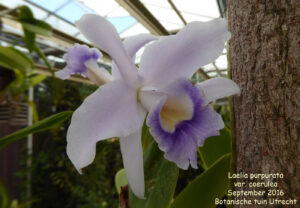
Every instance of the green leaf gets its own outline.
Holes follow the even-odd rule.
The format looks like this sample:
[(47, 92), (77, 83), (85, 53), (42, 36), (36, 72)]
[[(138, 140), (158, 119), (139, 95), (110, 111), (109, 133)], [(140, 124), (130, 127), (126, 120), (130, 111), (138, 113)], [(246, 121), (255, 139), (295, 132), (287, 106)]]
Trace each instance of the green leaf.
[(34, 16), (31, 10), (28, 6), (24, 5), (18, 7), (19, 13), (19, 19), (21, 20), (32, 21), (34, 20)]
[(217, 160), (212, 166), (199, 176), (186, 187), (176, 198), (172, 203), (171, 208), (181, 208), (185, 207), (192, 208), (197, 208), (201, 207), (206, 208), (211, 208), (215, 207), (215, 198), (222, 199), (228, 189), (229, 183), (228, 175), (230, 163), (230, 154), (226, 154)]
[(142, 129), (142, 140), (143, 152), (146, 152), (147, 149), (151, 144), (153, 140), (152, 136), (150, 134), (148, 126), (146, 124), (146, 120), (147, 116), (146, 115)]
[(23, 35), (23, 40), (25, 44), (25, 45), (30, 52), (32, 52), (33, 51), (36, 44), (35, 40), (36, 36), (35, 33), (33, 33), (23, 28), (24, 36)]
[(5, 146), (14, 141), (25, 137), (30, 134), (32, 134), (50, 129), (54, 127), (68, 119), (72, 114), (72, 111), (66, 111), (51, 116), (44, 119), (36, 123), (31, 126), (24, 128), (13, 133), (0, 139), (0, 150), (2, 150)]
[(52, 37), (52, 27), (48, 24), (45, 22), (40, 20), (34, 19), (34, 21), (30, 22), (29, 20), (28, 22), (23, 20), (18, 21), (22, 24), (23, 28), (35, 34), (37, 34), (50, 37), (51, 35)]
[(4, 188), (4, 184), (0, 181), (0, 207), (3, 208), (8, 208), (10, 203), (10, 197), (5, 187)]
[(46, 36), (52, 36), (52, 27), (47, 23), (41, 20), (35, 19), (33, 14), (30, 8), (24, 5), (19, 7), (19, 16), (18, 20), (22, 25), (24, 30), (26, 30), (33, 33), (34, 34), (38, 34)]
[(203, 147), (201, 147), (198, 149), (204, 168), (205, 169), (209, 168), (214, 162), (222, 156), (226, 154), (231, 153), (231, 133), (229, 129), (225, 127), (225, 128), (220, 131), (220, 135), (218, 136), (214, 136), (207, 139), (206, 140)]
[(46, 77), (45, 75), (27, 75), (21, 71), (16, 69), (12, 69), (15, 73), (15, 79), (9, 85), (5, 90), (7, 91), (5, 92), (12, 95), (10, 96), (15, 96), (19, 95), (23, 93), (31, 87), (32, 87), (38, 84), (43, 81)]
[(29, 84), (30, 82), (29, 87), (32, 87), (36, 85), (45, 80), (47, 76), (45, 75), (36, 75), (34, 76), (29, 78)]
[(24, 72), (28, 71), (33, 68), (33, 63), (32, 61), (27, 55), (20, 51), (12, 47), (6, 47), (0, 46), (0, 65), (9, 69), (15, 69), (15, 68), (23, 71)]
[(22, 70), (17, 69), (13, 69), (13, 70), (15, 74), (15, 78), (5, 89), (6, 93), (9, 94), (14, 97), (15, 96), (21, 94), (27, 89), (26, 86), (27, 82), (26, 81), (26, 74), (21, 71)]
[(54, 72), (46, 57), (42, 51), (39, 47), (35, 45), (34, 50), (42, 59), (48, 68), (53, 77), (54, 77)]
[(36, 36), (35, 34), (38, 34), (46, 36), (52, 36), (52, 28), (50, 25), (43, 21), (35, 19), (32, 12), (31, 12), (30, 8), (24, 5), (24, 6), (19, 7), (19, 16), (18, 20), (22, 25), (24, 33), (24, 35), (23, 39), (25, 43), (26, 46), (30, 52), (35, 51), (40, 57), (44, 62), (50, 71), (52, 75), (53, 76), (55, 75), (54, 74), (53, 70), (46, 57), (42, 51), (37, 45), (35, 40)]
[(122, 170), (119, 170), (115, 176), (115, 185), (118, 193), (120, 194), (121, 186), (124, 186), (128, 184), (127, 178), (126, 175), (125, 169), (120, 169)]
[(178, 176), (178, 167), (172, 162), (168, 161), (164, 159), (163, 152), (160, 151), (156, 143), (154, 140), (148, 148), (144, 156), (145, 183), (146, 189), (146, 195), (145, 193), (146, 200), (142, 200), (138, 198), (130, 191), (130, 203), (132, 208), (165, 208), (169, 206), (172, 200), (176, 185)]

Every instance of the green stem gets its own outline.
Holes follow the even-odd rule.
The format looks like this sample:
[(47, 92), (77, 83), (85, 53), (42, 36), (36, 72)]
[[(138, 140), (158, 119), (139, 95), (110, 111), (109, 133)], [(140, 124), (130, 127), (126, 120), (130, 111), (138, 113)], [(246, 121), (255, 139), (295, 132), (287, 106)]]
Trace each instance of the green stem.
[(207, 171), (208, 167), (206, 163), (202, 153), (200, 149), (201, 148), (198, 148), (198, 152), (202, 162), (202, 166), (205, 171), (206, 169)]

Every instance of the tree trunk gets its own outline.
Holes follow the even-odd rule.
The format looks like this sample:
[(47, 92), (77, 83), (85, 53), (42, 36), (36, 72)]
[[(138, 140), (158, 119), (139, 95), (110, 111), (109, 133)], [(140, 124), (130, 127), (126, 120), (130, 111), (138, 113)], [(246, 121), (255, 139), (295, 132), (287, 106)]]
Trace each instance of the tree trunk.
[[(247, 182), (243, 188), (233, 187), (237, 190), (266, 190), (266, 195), (251, 197), (247, 196), (239, 198), (252, 199), (266, 199), (269, 207), (282, 207), (282, 205), (272, 205), (269, 199), (298, 199), (297, 204), (291, 207), (300, 207), (300, 142), (298, 137), (300, 128), (299, 123), (300, 117), (299, 113), (300, 97), (299, 83), (300, 75), (300, 0), (227, 0), (229, 29), (232, 34), (230, 42), (230, 57), (232, 78), (241, 88), (241, 96), (235, 96), (234, 105), (236, 148), (236, 173), (243, 172), (248, 174), (253, 173), (283, 173), (283, 178), (256, 179), (250, 180), (250, 178), (236, 179), (238, 181)], [(283, 190), (285, 196), (267, 196), (268, 189)], [(261, 188), (248, 187), (250, 182), (266, 182)], [(267, 182), (277, 182), (277, 187), (268, 187)], [(253, 204), (248, 207), (266, 207), (266, 205)]]

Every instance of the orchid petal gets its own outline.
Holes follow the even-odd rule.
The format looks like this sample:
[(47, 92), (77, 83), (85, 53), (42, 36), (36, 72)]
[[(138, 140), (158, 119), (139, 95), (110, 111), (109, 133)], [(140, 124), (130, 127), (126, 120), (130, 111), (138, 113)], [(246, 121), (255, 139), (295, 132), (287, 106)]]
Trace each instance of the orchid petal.
[(56, 77), (57, 77), (63, 80), (67, 79), (74, 73), (67, 67), (66, 67), (63, 69), (55, 72)]
[[(150, 128), (150, 133), (157, 142), (161, 150), (165, 152), (165, 158), (176, 163), (179, 168), (187, 169), (191, 163), (192, 168), (197, 168), (197, 152), (198, 146), (202, 146), (207, 137), (218, 135), (220, 129), (224, 128), (224, 124), (220, 115), (216, 113), (210, 105), (207, 105), (201, 92), (197, 87), (193, 86), (189, 80), (183, 79), (179, 79), (162, 89), (161, 89), (167, 96), (160, 100), (158, 104), (153, 108), (151, 110), (147, 118), (147, 124)], [(183, 118), (181, 121), (176, 123), (174, 128), (167, 128), (169, 127), (163, 124), (170, 121), (166, 120), (165, 122), (163, 116), (167, 117), (168, 115), (162, 115), (169, 112), (169, 117), (171, 122), (179, 118)], [(170, 111), (164, 111), (164, 108), (168, 108), (168, 105), (174, 103)], [(193, 115), (190, 117), (185, 117), (185, 115), (189, 116), (190, 111)], [(184, 104), (186, 105), (180, 105), (180, 103)], [(175, 113), (179, 115), (174, 115)]]
[(112, 58), (115, 62), (119, 69), (123, 79), (130, 83), (136, 84), (138, 80), (138, 76), (136, 68), (134, 64), (128, 55), (124, 48), (118, 33), (112, 24), (104, 18), (98, 15), (90, 14), (86, 14), (81, 17), (81, 19), (76, 22), (76, 25), (82, 34), (90, 41), (100, 48), (108, 53)]
[(141, 89), (139, 93), (139, 99), (143, 107), (149, 112), (150, 112), (152, 108), (156, 106), (159, 102), (160, 100), (166, 97), (165, 93), (160, 92), (151, 90), (145, 90)]
[(99, 86), (103, 85), (104, 84), (113, 80), (112, 76), (111, 76), (107, 70), (102, 67), (100, 68), (96, 62), (92, 60), (88, 60), (90, 61), (85, 62), (85, 64), (84, 64), (87, 68), (86, 76), (92, 81)]
[[(155, 40), (159, 37), (154, 36), (150, 34), (141, 34), (126, 38), (123, 42), (124, 47), (127, 53), (131, 58), (133, 61), (134, 62), (136, 52), (146, 44), (150, 42), (151, 41)], [(117, 66), (115, 62), (113, 60), (112, 65), (112, 75), (114, 78), (115, 79), (121, 79), (121, 75)]]
[(97, 64), (97, 60), (101, 57), (102, 57), (102, 54), (98, 49), (94, 48), (90, 48), (85, 45), (75, 44), (75, 45), (69, 48), (68, 47), (68, 52), (62, 57), (66, 60), (67, 66), (63, 69), (55, 73), (58, 78), (62, 79), (66, 79), (70, 77), (70, 75), (75, 74), (80, 74), (85, 77), (87, 72), (86, 62), (92, 62), (96, 64)]
[(219, 56), (224, 48), (225, 41), (230, 38), (230, 34), (227, 30), (226, 21), (225, 19), (215, 19), (208, 22), (192, 22), (175, 35), (161, 38), (157, 41), (145, 48), (145, 50), (141, 58), (140, 69), (140, 74), (145, 80), (144, 85), (149, 85), (157, 87), (157, 88), (162, 87), (181, 77), (189, 78), (202, 66), (212, 62)]
[(120, 140), (120, 144), (123, 161), (124, 166), (129, 184), (131, 189), (136, 196), (142, 199), (144, 199), (144, 192), (145, 188), (144, 179), (143, 156), (141, 138), (141, 129), (140, 129), (135, 132), (131, 134), (126, 137), (121, 137)]
[(158, 39), (158, 37), (150, 34), (140, 34), (138, 35), (133, 36), (126, 38), (123, 42), (124, 46), (127, 52), (130, 57), (134, 57), (137, 51), (141, 48), (146, 44), (150, 42)]
[(70, 159), (78, 171), (80, 172), (82, 168), (92, 163), (95, 156), (96, 146), (96, 142), (107, 138), (116, 137), (125, 137), (135, 132), (142, 127), (146, 112), (142, 108), (136, 101), (136, 90), (123, 81), (119, 80), (117, 81), (113, 81), (101, 87), (88, 97), (87, 97), (83, 103), (74, 113), (67, 134), (67, 153)]
[(205, 98), (205, 99), (207, 102), (208, 103), (218, 99), (240, 93), (240, 89), (236, 83), (229, 79), (220, 77), (216, 77), (218, 78), (214, 78), (206, 80), (196, 85), (203, 91)]

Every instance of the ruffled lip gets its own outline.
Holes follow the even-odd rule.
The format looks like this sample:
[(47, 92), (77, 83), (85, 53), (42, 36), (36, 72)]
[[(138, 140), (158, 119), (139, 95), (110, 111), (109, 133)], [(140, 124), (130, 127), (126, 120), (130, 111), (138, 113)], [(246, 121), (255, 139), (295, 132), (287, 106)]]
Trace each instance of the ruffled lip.
[(177, 124), (174, 131), (172, 132), (167, 131), (163, 126), (160, 114), (166, 100), (166, 98), (160, 100), (157, 106), (150, 111), (147, 120), (147, 124), (150, 128), (150, 131), (153, 137), (158, 143), (160, 149), (165, 152), (165, 158), (176, 163), (181, 169), (187, 169), (190, 163), (193, 168), (197, 168), (197, 147), (203, 145), (206, 138), (213, 136), (218, 135), (220, 129), (224, 128), (224, 124), (220, 115), (216, 113), (211, 106), (207, 105), (200, 90), (188, 80), (184, 79), (180, 79), (173, 84), (182, 89), (182, 91), (188, 95), (193, 104), (193, 115), (191, 119), (182, 121)]

